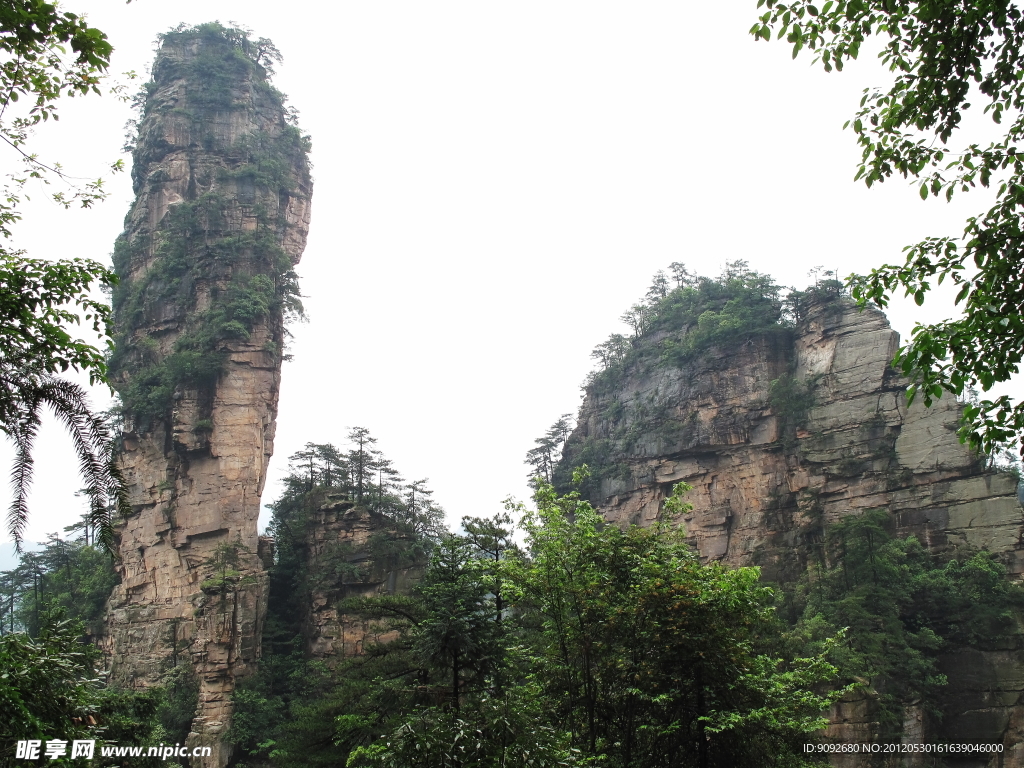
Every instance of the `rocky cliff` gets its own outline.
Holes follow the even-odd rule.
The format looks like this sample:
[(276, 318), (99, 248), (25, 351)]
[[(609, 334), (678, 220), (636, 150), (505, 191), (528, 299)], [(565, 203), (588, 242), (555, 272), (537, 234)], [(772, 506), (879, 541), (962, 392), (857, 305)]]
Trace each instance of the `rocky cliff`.
[(308, 144), (266, 76), (276, 53), (268, 40), (253, 41), (243, 32), (211, 24), (164, 34), (144, 97), (132, 172), (136, 197), (113, 257), (121, 281), (113, 297), (117, 340), (110, 367), (121, 397), (124, 422), (122, 456), (134, 514), (119, 529), (121, 583), (110, 599), (103, 646), (110, 657), (112, 679), (129, 687), (156, 684), (172, 665), (191, 664), (198, 679), (199, 698), (189, 741), (213, 746), (213, 764), (225, 765), (229, 756), (220, 739), (230, 724), (235, 680), (251, 672), (260, 654), (261, 623), (266, 610), (265, 575), (256, 528), (267, 463), (272, 453), (286, 315), (300, 309), (294, 267), (304, 249), (310, 216), (311, 180), (307, 158)]
[(344, 657), (361, 654), (367, 637), (377, 643), (390, 639), (374, 631), (375, 622), (339, 610), (339, 603), (346, 598), (375, 596), (385, 594), (408, 594), (425, 569), (423, 558), (409, 555), (415, 539), (385, 515), (357, 506), (344, 494), (330, 496), (313, 514), (306, 535), (307, 570), (310, 575), (310, 596), (302, 624), (309, 654), (330, 664)]
[[(893, 531), (900, 536), (914, 535), (934, 552), (953, 554), (981, 548), (997, 554), (1016, 578), (1024, 571), (1024, 519), (1013, 474), (992, 471), (956, 439), (960, 406), (948, 395), (931, 408), (905, 402), (908, 383), (888, 367), (899, 341), (883, 314), (837, 297), (814, 302), (794, 328), (735, 335), (731, 343), (715, 345), (677, 365), (665, 361), (693, 328), (660, 329), (634, 341), (629, 364), (589, 386), (576, 429), (564, 447), (562, 469), (587, 461), (597, 470), (588, 493), (608, 520), (647, 525), (661, 517), (663, 502), (677, 481), (694, 486), (687, 498), (694, 508), (681, 519), (703, 557), (736, 565), (759, 565), (766, 580), (792, 584), (806, 568), (810, 545), (836, 520), (870, 510), (887, 509)], [(1024, 766), (1024, 655), (1018, 647), (999, 650), (965, 649), (942, 660), (954, 704), (940, 733), (923, 732), (919, 712), (907, 709), (904, 740), (934, 742), (945, 738), (1003, 745), (1005, 751), (993, 765)], [(873, 738), (871, 698), (863, 692), (836, 707), (829, 735), (841, 742), (863, 742)], [(987, 757), (956, 765), (989, 765)], [(845, 765), (868, 765), (863, 758), (851, 758)]]

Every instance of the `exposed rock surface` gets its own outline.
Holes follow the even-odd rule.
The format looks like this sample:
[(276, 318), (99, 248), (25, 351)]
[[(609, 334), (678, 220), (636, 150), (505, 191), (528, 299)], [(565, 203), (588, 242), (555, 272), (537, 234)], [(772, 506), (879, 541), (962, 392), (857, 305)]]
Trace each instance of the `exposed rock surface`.
[[(956, 437), (960, 406), (948, 394), (928, 410), (919, 402), (906, 406), (906, 382), (888, 366), (899, 340), (882, 313), (840, 300), (818, 304), (794, 333), (753, 336), (735, 347), (712, 349), (683, 369), (654, 365), (629, 370), (614, 391), (589, 389), (577, 428), (565, 447), (564, 463), (571, 466), (587, 445), (599, 446), (615, 471), (606, 472), (591, 497), (609, 521), (649, 524), (658, 518), (674, 483), (684, 480), (694, 487), (687, 499), (694, 507), (682, 520), (704, 558), (734, 565), (760, 565), (766, 580), (791, 583), (805, 569), (808, 544), (826, 525), (844, 516), (882, 508), (890, 511), (894, 530), (900, 537), (912, 534), (937, 553), (984, 549), (998, 554), (1015, 578), (1024, 572), (1024, 519), (1013, 475), (988, 470)], [(1021, 726), (1024, 721), (1024, 653), (1012, 649), (988, 652), (972, 651), (944, 660), (955, 711), (947, 713), (944, 734), (932, 733), (910, 712), (906, 734), (919, 732), (924, 743), (955, 734), (959, 740), (1004, 744), (1005, 754), (990, 764), (986, 756), (961, 765), (1024, 766)], [(840, 742), (862, 742), (873, 734), (869, 702), (862, 696), (837, 705), (828, 735)], [(789, 375), (793, 383), (788, 413), (771, 385)], [(867, 766), (866, 759), (846, 756), (835, 765)]]
[(114, 255), (122, 283), (114, 297), (118, 339), (112, 367), (126, 409), (122, 458), (135, 514), (120, 527), (121, 582), (110, 599), (103, 646), (109, 657), (114, 681), (140, 687), (156, 684), (173, 664), (191, 663), (199, 680), (199, 700), (189, 742), (213, 747), (212, 765), (225, 765), (231, 755), (221, 739), (231, 722), (231, 695), (237, 679), (252, 672), (260, 653), (261, 624), (266, 610), (265, 542), (257, 540), (257, 522), (267, 463), (272, 455), (283, 343), (283, 314), (309, 227), (311, 184), (305, 141), (289, 121), (282, 96), (267, 84), (262, 50), (235, 31), (208, 25), (167, 34), (157, 55), (134, 154), (135, 201)]
[(331, 664), (344, 657), (362, 654), (364, 641), (382, 642), (391, 639), (373, 629), (374, 622), (341, 612), (338, 607), (339, 601), (353, 597), (368, 597), (384, 594), (407, 594), (424, 572), (423, 564), (402, 565), (375, 551), (375, 542), (393, 544), (399, 539), (407, 538), (388, 517), (356, 505), (345, 496), (328, 497), (328, 501), (315, 512), (308, 530), (308, 571), (311, 575), (311, 597), (303, 623), (308, 651), (312, 657), (322, 659)]

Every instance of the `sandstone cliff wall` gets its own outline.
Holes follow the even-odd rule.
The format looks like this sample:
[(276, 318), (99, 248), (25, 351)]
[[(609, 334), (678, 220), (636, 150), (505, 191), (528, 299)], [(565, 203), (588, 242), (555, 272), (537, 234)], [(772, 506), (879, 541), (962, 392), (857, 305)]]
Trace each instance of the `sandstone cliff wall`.
[(375, 623), (339, 610), (338, 604), (346, 598), (375, 596), (385, 594), (408, 594), (424, 571), (425, 564), (394, 562), (400, 558), (386, 554), (403, 549), (413, 539), (399, 531), (395, 523), (386, 516), (357, 506), (344, 495), (332, 496), (314, 513), (307, 535), (308, 571), (311, 575), (311, 597), (302, 623), (309, 655), (332, 664), (345, 657), (362, 654), (365, 641), (384, 642), (391, 638), (374, 630)]
[(122, 455), (134, 513), (120, 528), (121, 583), (110, 599), (103, 646), (109, 655), (113, 680), (129, 686), (155, 685), (173, 664), (191, 663), (200, 683), (198, 707), (189, 741), (214, 747), (213, 765), (225, 765), (230, 755), (221, 740), (231, 721), (231, 693), (238, 678), (251, 672), (260, 654), (261, 625), (266, 609), (266, 581), (257, 534), (257, 517), (273, 442), (284, 337), (283, 317), (297, 296), (292, 268), (301, 256), (309, 226), (311, 185), (305, 140), (289, 120), (280, 94), (267, 83), (267, 44), (214, 24), (171, 32), (163, 40), (146, 93), (132, 171), (137, 196), (115, 250), (115, 266), (122, 280), (114, 296), (117, 342), (111, 365), (122, 399), (125, 420)]
[[(839, 300), (817, 304), (795, 332), (752, 336), (738, 345), (711, 350), (682, 368), (648, 365), (629, 370), (614, 389), (589, 389), (576, 430), (565, 446), (563, 465), (570, 466), (598, 446), (609, 470), (591, 490), (592, 500), (611, 522), (649, 524), (658, 518), (674, 483), (685, 480), (695, 488), (687, 497), (694, 509), (681, 520), (703, 557), (738, 566), (758, 564), (769, 581), (792, 582), (804, 571), (810, 542), (832, 521), (869, 510), (887, 508), (898, 536), (914, 535), (937, 553), (984, 549), (997, 553), (1015, 577), (1024, 572), (1024, 519), (1013, 475), (990, 471), (956, 438), (959, 405), (948, 395), (931, 408), (906, 404), (906, 383), (889, 366), (899, 340), (882, 313)], [(966, 650), (942, 660), (957, 709), (947, 715), (946, 733), (921, 735), (914, 712), (908, 712), (904, 739), (936, 741), (939, 736), (1004, 745), (1005, 753), (991, 765), (1024, 767), (1024, 655), (1018, 648), (999, 651)], [(864, 742), (872, 733), (870, 697), (860, 694), (834, 709), (829, 735), (839, 741)], [(791, 381), (788, 402), (781, 399), (778, 381)], [(862, 758), (850, 758), (842, 765), (868, 765)], [(957, 765), (989, 765), (987, 758)]]

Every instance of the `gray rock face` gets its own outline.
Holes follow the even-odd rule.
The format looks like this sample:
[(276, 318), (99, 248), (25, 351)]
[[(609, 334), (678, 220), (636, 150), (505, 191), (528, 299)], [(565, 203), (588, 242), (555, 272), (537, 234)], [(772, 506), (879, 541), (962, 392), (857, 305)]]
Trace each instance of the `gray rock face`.
[[(928, 410), (918, 401), (907, 407), (905, 393), (908, 383), (888, 367), (899, 341), (882, 313), (840, 301), (818, 305), (794, 333), (753, 337), (734, 348), (712, 350), (683, 369), (654, 366), (627, 371), (615, 392), (588, 391), (576, 430), (566, 445), (564, 463), (574, 465), (588, 446), (600, 445), (614, 472), (605, 472), (591, 499), (610, 522), (648, 524), (658, 519), (674, 483), (684, 480), (694, 488), (687, 498), (694, 508), (681, 519), (703, 557), (738, 566), (759, 565), (766, 580), (791, 583), (805, 569), (807, 544), (828, 523), (869, 510), (888, 509), (898, 536), (914, 535), (936, 553), (982, 548), (998, 554), (1015, 578), (1024, 572), (1024, 517), (1013, 475), (988, 470), (956, 437), (961, 406), (948, 394)], [(1020, 650), (972, 652), (971, 673), (958, 673), (956, 659), (948, 660), (951, 698), (960, 702), (950, 727), (967, 739), (1004, 744), (1001, 767), (1024, 766), (1024, 748), (1020, 747), (1024, 709), (1018, 702), (1024, 687), (1018, 668), (1024, 663)], [(845, 701), (834, 710), (829, 735), (837, 740), (860, 741), (871, 732), (868, 700)], [(788, 402), (782, 402), (772, 384), (790, 375), (793, 385)], [(868, 765), (846, 755), (844, 765)], [(934, 741), (939, 734), (924, 734), (923, 741)], [(917, 720), (908, 712), (911, 734)]]
[(200, 684), (197, 710), (189, 742), (213, 747), (212, 765), (225, 765), (231, 755), (221, 739), (230, 726), (235, 681), (255, 669), (267, 599), (257, 522), (267, 463), (272, 455), (283, 343), (283, 315), (308, 229), (312, 188), (305, 146), (248, 42), (216, 25), (167, 34), (155, 62), (134, 157), (135, 201), (114, 254), (121, 281), (114, 298), (117, 344), (111, 367), (124, 403), (125, 419), (122, 459), (135, 513), (119, 530), (121, 582), (110, 599), (102, 646), (109, 657), (113, 681), (136, 688), (157, 684), (171, 666), (190, 664)]

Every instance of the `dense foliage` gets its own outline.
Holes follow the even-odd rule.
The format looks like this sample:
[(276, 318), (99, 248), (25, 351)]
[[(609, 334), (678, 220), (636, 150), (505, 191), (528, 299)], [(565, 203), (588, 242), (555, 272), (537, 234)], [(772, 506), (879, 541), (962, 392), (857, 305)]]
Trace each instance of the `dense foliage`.
[[(353, 744), (380, 727), (378, 717), (387, 720), (393, 690), (373, 683), (380, 674), (386, 677), (402, 667), (402, 642), (390, 643), (379, 653), (373, 650), (361, 658), (341, 660), (336, 672), (307, 658), (303, 625), (314, 590), (338, 603), (351, 596), (345, 585), (373, 576), (426, 565), (433, 547), (443, 534), (444, 511), (433, 501), (425, 479), (407, 482), (376, 446), (377, 441), (365, 427), (350, 429), (347, 448), (311, 442), (290, 457), (290, 470), (279, 498), (270, 505), (273, 515), (269, 530), (276, 542), (276, 559), (269, 578), (270, 601), (263, 639), (263, 657), (258, 674), (243, 683), (236, 695), (237, 712), (231, 738), (249, 758), (270, 755), (281, 765), (337, 765), (336, 719), (345, 716)], [(329, 546), (312, 562), (310, 543), (318, 509), (326, 503), (347, 503), (380, 516), (381, 525), (360, 552), (341, 541)], [(394, 605), (415, 614), (419, 609), (405, 598), (391, 596)]]
[[(624, 529), (607, 524), (576, 492), (559, 498), (549, 485), (541, 485), (536, 495), (537, 512), (525, 516), (529, 557), (512, 563), (510, 574), (527, 639), (537, 649), (545, 692), (554, 705), (554, 723), (568, 731), (583, 754), (620, 766), (801, 765), (801, 747), (822, 724), (821, 713), (840, 692), (822, 695), (820, 685), (832, 681), (836, 671), (822, 655), (802, 659), (786, 654), (770, 591), (759, 584), (757, 569), (726, 569), (717, 564), (702, 565), (680, 529), (670, 525)], [(679, 497), (688, 488), (679, 486), (668, 504), (674, 514), (686, 509)]]
[[(23, 252), (0, 244), (0, 430), (15, 444), (16, 456), (13, 476), (14, 498), (7, 514), (8, 529), (18, 546), (28, 515), (27, 497), (33, 474), (33, 449), (44, 406), (52, 410), (71, 435), (90, 494), (92, 519), (100, 526), (104, 545), (110, 542), (110, 501), (123, 513), (127, 510), (120, 473), (110, 459), (111, 437), (103, 421), (91, 413), (85, 389), (54, 375), (72, 369), (88, 372), (93, 383), (106, 381), (106, 365), (101, 352), (92, 344), (73, 335), (69, 328), (84, 322), (102, 337), (106, 336), (110, 309), (91, 295), (91, 289), (116, 285), (116, 277), (98, 262), (80, 258), (57, 261), (31, 259)], [(0, 138), (23, 164), (20, 171), (7, 175), (0, 201), (0, 238), (11, 239), (13, 225), (19, 221), (22, 189), (31, 180), (60, 186), (50, 197), (65, 209), (76, 203), (86, 207), (106, 197), (100, 180), (80, 185), (55, 163), (47, 164), (26, 150), (34, 126), (57, 116), (59, 98), (98, 92), (113, 49), (103, 33), (87, 24), (82, 17), (37, 0), (15, 0), (0, 7), (0, 49), (4, 60), (0, 73)]]
[(109, 553), (89, 542), (89, 529), (87, 518), (81, 527), (87, 534), (76, 540), (63, 540), (52, 534), (39, 551), (23, 553), (17, 568), (0, 573), (0, 630), (10, 632), (22, 630), (34, 635), (40, 631), (42, 618), (53, 609), (63, 610), (69, 619), (81, 621), (92, 635), (98, 634), (102, 623), (105, 602), (118, 581)]
[[(99, 652), (89, 641), (95, 639), (102, 626), (106, 601), (118, 579), (109, 553), (95, 544), (97, 534), (86, 514), (81, 522), (65, 529), (77, 538), (63, 540), (52, 534), (38, 551), (22, 553), (18, 566), (0, 575), (0, 707), (6, 714), (0, 726), (0, 767), (14, 754), (12, 742), (21, 739), (98, 739), (98, 743), (134, 746), (144, 743), (184, 743), (197, 707), (198, 681), (187, 662), (169, 667), (160, 686), (143, 691), (122, 690), (106, 686), (97, 668)], [(159, 758), (103, 759), (98, 750), (95, 759), (98, 765), (116, 764), (142, 768), (162, 764)]]
[[(36, 635), (19, 632), (0, 634), (0, 710), (5, 714), (0, 720), (0, 764), (3, 768), (26, 764), (16, 758), (15, 743), (20, 740), (34, 739), (45, 742), (59, 738), (69, 747), (74, 740), (96, 740), (96, 747), (91, 764), (102, 766), (115, 765), (127, 768), (181, 767), (154, 757), (103, 757), (102, 746), (184, 742), (184, 734), (173, 726), (176, 688), (152, 688), (146, 691), (117, 690), (104, 686), (95, 668), (98, 654), (94, 646), (82, 642), (83, 623), (65, 618), (64, 610), (56, 609), (43, 614)], [(79, 764), (67, 756), (52, 762), (60, 765)], [(193, 694), (186, 724), (191, 722), (196, 702)]]
[[(768, 276), (749, 269), (747, 262), (738, 260), (727, 263), (721, 275), (715, 278), (692, 275), (683, 264), (676, 262), (670, 266), (675, 284), (673, 288), (664, 272), (656, 273), (645, 298), (635, 304), (619, 318), (631, 329), (631, 335), (613, 334), (591, 353), (600, 366), (587, 382), (588, 391), (607, 391), (620, 381), (624, 372), (643, 362), (678, 366), (715, 346), (756, 334), (775, 332), (785, 328), (781, 288)], [(656, 342), (643, 344), (644, 337), (659, 336)]]
[(867, 679), (879, 696), (883, 741), (898, 738), (902, 729), (902, 708), (918, 701), (934, 720), (941, 721), (947, 703), (944, 688), (947, 680), (941, 669), (940, 656), (958, 648), (989, 650), (1020, 647), (1018, 619), (1024, 606), (1024, 587), (1007, 579), (1005, 567), (987, 552), (964, 553), (953, 560), (933, 555), (913, 537), (898, 539), (890, 533), (891, 515), (882, 508), (846, 518), (828, 527), (794, 596), (794, 610), (799, 614), (798, 631), (809, 639), (832, 636), (839, 628), (846, 627), (846, 643), (836, 660), (847, 679)]
[[(856, 116), (849, 123), (863, 152), (857, 175), (870, 187), (898, 174), (917, 182), (921, 197), (942, 196), (947, 200), (978, 185), (996, 188), (996, 203), (988, 210), (969, 219), (961, 237), (931, 237), (905, 248), (905, 263), (884, 266), (850, 280), (855, 298), (885, 306), (893, 292), (901, 288), (920, 305), (930, 289), (948, 279), (960, 288), (954, 303), (964, 309), (960, 318), (916, 327), (894, 364), (916, 380), (926, 405), (946, 391), (962, 396), (973, 386), (986, 391), (1018, 374), (1024, 351), (1024, 160), (1018, 144), (1024, 136), (1024, 80), (1021, 75), (1024, 40), (1024, 13), (1010, 0), (956, 4), (941, 0), (829, 0), (820, 6), (807, 0), (758, 0), (766, 10), (750, 31), (757, 38), (785, 37), (793, 46), (794, 58), (807, 47), (827, 71), (843, 69), (872, 35), (882, 39), (881, 60), (896, 75), (889, 89), (867, 88)], [(1024, 451), (1024, 402), (1004, 395), (966, 406), (961, 438), (986, 453), (1010, 441)], [(969, 141), (951, 148), (965, 111), (979, 101), (1003, 133), (992, 141)]]
[(14, 765), (14, 743), (20, 739), (62, 738), (70, 741), (76, 738), (88, 738), (94, 731), (87, 719), (96, 701), (95, 683), (92, 679), (92, 648), (79, 643), (80, 625), (55, 616), (46, 616), (36, 637), (21, 633), (8, 633), (0, 636), (0, 667), (4, 672), (0, 677), (0, 709), (4, 714), (0, 721), (0, 765)]
[[(283, 766), (337, 765), (406, 767), (607, 765), (612, 766), (736, 765), (742, 759), (765, 765), (803, 765), (800, 747), (821, 724), (821, 711), (837, 694), (818, 690), (836, 676), (824, 653), (804, 659), (790, 652), (774, 614), (772, 593), (757, 583), (757, 570), (702, 566), (681, 533), (666, 526), (650, 530), (606, 526), (578, 493), (559, 498), (548, 483), (537, 483), (537, 512), (526, 513), (526, 551), (514, 543), (512, 517), (507, 512), (490, 519), (463, 518), (464, 534), (436, 536), (424, 575), (411, 593), (340, 598), (339, 609), (377, 624), (378, 643), (367, 637), (361, 655), (335, 660), (334, 669), (303, 658), (297, 615), (284, 608), (301, 599), (297, 581), (286, 590), (286, 544), (272, 578), (271, 617), (264, 641), (267, 663), (238, 693), (233, 739), (252, 757)], [(323, 446), (313, 446), (293, 458), (292, 493), (308, 501), (326, 496), (317, 480), (350, 476)], [(277, 535), (295, 537), (296, 505), (276, 504)]]

